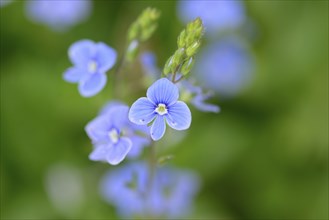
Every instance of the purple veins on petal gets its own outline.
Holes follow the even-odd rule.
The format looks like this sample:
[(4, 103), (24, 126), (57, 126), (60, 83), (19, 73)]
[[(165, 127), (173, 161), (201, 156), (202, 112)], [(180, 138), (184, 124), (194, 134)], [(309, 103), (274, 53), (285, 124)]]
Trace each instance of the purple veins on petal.
[(190, 127), (191, 121), (191, 113), (188, 107), (184, 102), (180, 101), (177, 102), (169, 107), (169, 113), (167, 117), (166, 117), (168, 125), (173, 128), (177, 130), (185, 130)]
[(155, 117), (155, 119), (152, 124), (150, 132), (151, 132), (151, 138), (156, 141), (162, 138), (165, 132), (166, 128), (166, 120), (169, 126), (177, 130), (183, 130), (188, 129), (191, 123), (191, 115), (190, 111), (188, 107), (184, 102), (178, 101), (179, 95), (178, 88), (171, 82), (167, 78), (163, 78), (156, 81), (147, 91), (147, 98), (143, 97), (134, 102), (130, 109), (129, 114), (129, 120), (136, 124), (145, 124), (143, 125), (150, 124)]
[(177, 101), (179, 97), (179, 92), (177, 86), (176, 86), (166, 78), (161, 78), (151, 85), (147, 91), (147, 98), (152, 102), (157, 105), (158, 104), (165, 104), (169, 106)]
[(164, 134), (166, 129), (165, 118), (164, 116), (158, 115), (155, 119), (152, 125), (151, 130), (151, 136), (154, 141), (156, 141), (162, 138)]
[(155, 108), (155, 104), (145, 97), (141, 97), (143, 98), (139, 98), (136, 102), (134, 102), (130, 109), (129, 113), (129, 117), (130, 121), (136, 124), (141, 125), (145, 125), (149, 123), (153, 120), (156, 115), (154, 112)]

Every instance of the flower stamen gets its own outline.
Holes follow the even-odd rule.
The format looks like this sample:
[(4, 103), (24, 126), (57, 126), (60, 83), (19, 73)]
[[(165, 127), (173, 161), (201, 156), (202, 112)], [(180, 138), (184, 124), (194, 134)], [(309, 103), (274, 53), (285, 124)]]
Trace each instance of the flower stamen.
[(110, 139), (114, 144), (118, 142), (119, 140), (120, 135), (119, 134), (117, 130), (115, 129), (111, 129), (108, 133), (108, 135)]
[(88, 64), (88, 71), (91, 73), (95, 73), (97, 69), (97, 63), (94, 61), (90, 61)]
[(160, 104), (162, 103), (158, 104), (158, 106), (155, 110), (155, 113), (156, 111), (159, 115), (163, 115), (168, 113), (168, 111), (165, 104)]

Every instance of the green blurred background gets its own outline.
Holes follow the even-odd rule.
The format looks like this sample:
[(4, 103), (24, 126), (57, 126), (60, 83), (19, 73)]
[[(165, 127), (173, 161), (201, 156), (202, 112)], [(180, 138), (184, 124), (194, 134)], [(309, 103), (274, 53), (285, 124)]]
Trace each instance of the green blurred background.
[[(160, 153), (172, 153), (176, 158), (171, 162), (179, 167), (196, 170), (202, 178), (202, 188), (195, 201), (195, 208), (190, 217), (205, 219), (328, 219), (328, 1), (246, 1), (247, 15), (254, 21), (258, 34), (251, 44), (256, 63), (253, 84), (233, 99), (217, 101), (222, 110), (219, 114), (203, 113), (193, 110), (193, 123), (185, 138), (175, 146)], [(23, 1), (18, 1), (1, 8), (1, 161), (1, 219), (50, 219), (73, 218), (77, 219), (106, 218), (116, 218), (115, 209), (100, 198), (98, 184), (103, 173), (107, 170), (116, 168), (105, 164), (88, 161), (88, 155), (92, 149), (90, 142), (83, 129), (87, 122), (94, 118), (101, 106), (111, 98), (111, 83), (97, 96), (87, 99), (80, 96), (75, 85), (62, 81), (62, 72), (71, 65), (67, 56), (67, 49), (75, 41), (86, 38), (107, 43), (121, 53), (125, 47), (125, 36), (128, 26), (146, 6), (156, 6), (162, 13), (157, 32), (143, 47), (156, 53), (160, 67), (176, 49), (176, 37), (184, 25), (178, 20), (175, 1), (94, 1), (92, 14), (88, 20), (63, 33), (57, 33), (44, 26), (33, 23), (26, 18)], [(68, 174), (53, 178), (57, 181), (68, 176), (79, 184), (76, 200), (64, 205), (56, 204), (49, 196), (49, 172), (66, 169)], [(146, 93), (141, 89), (138, 94), (129, 94), (126, 100), (128, 104)], [(139, 74), (135, 67), (125, 69), (126, 74)], [(162, 141), (159, 146), (167, 144)]]

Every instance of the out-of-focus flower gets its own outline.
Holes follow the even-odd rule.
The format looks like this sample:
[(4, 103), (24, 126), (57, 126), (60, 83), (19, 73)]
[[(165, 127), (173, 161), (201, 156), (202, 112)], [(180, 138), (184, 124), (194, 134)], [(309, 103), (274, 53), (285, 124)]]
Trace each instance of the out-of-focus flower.
[(139, 155), (143, 147), (150, 143), (150, 139), (145, 136), (150, 130), (145, 126), (139, 126), (132, 123), (128, 120), (128, 106), (121, 104), (114, 104), (88, 124), (85, 129), (94, 146), (94, 150), (89, 156), (90, 159), (96, 161), (106, 161), (112, 165), (116, 165), (122, 161), (126, 156), (135, 157)]
[(206, 29), (206, 33), (213, 33), (229, 29), (233, 29), (237, 28), (242, 25), (245, 19), (245, 10), (244, 5), (242, 1), (229, 1), (231, 0), (223, 1), (219, 0), (219, 1), (200, 0), (196, 1), (186, 1), (182, 0), (178, 2), (178, 14), (181, 20), (185, 23), (189, 22), (199, 16), (203, 21)]
[(183, 101), (178, 101), (179, 95), (179, 91), (177, 87), (171, 82), (167, 78), (163, 78), (158, 80), (148, 88), (147, 93), (147, 97), (143, 97), (134, 102), (129, 112), (129, 117), (130, 121), (136, 124), (141, 125), (146, 125), (153, 121), (151, 128), (151, 135), (152, 139), (156, 141), (162, 138), (165, 132), (166, 128), (166, 121), (169, 126), (176, 130), (185, 130), (189, 128), (191, 123), (191, 113), (187, 105)]
[(200, 111), (207, 112), (211, 112), (218, 113), (221, 109), (216, 105), (205, 102), (209, 99), (215, 95), (212, 91), (204, 92), (201, 87), (194, 85), (191, 81), (187, 80), (184, 80), (179, 83), (180, 90), (182, 91), (183, 101), (185, 97), (185, 99), (190, 103), (197, 109)]
[(250, 82), (252, 73), (254, 68), (254, 65), (252, 57), (250, 53), (244, 45), (240, 41), (235, 38), (230, 38), (219, 41), (209, 45), (201, 51), (195, 65), (195, 72), (198, 79), (205, 87), (214, 91), (223, 97), (230, 97), (235, 95), (245, 86)]
[(73, 44), (69, 49), (69, 57), (74, 66), (68, 69), (64, 74), (64, 78), (67, 82), (76, 83), (80, 84), (78, 88), (81, 95), (85, 97), (90, 97), (95, 95), (103, 89), (106, 84), (107, 79), (106, 72), (113, 67), (116, 61), (117, 55), (116, 51), (112, 48), (101, 42), (95, 43), (89, 40), (82, 40)]
[(157, 66), (156, 61), (157, 59), (155, 54), (151, 52), (143, 52), (140, 57), (140, 61), (142, 65), (143, 70), (147, 77), (151, 78), (152, 81), (154, 81), (160, 78), (161, 74), (161, 72), (159, 68)]
[(56, 31), (65, 31), (70, 27), (76, 25), (84, 20), (90, 15), (91, 11), (92, 4), (90, 0), (29, 0), (26, 5), (27, 9), (27, 16), (35, 22), (40, 23), (47, 25), (51, 28)]
[(129, 164), (107, 173), (104, 177), (101, 183), (101, 193), (105, 200), (115, 206), (118, 210), (120, 215), (127, 218), (133, 216), (146, 217), (177, 218), (187, 215), (192, 204), (193, 198), (198, 190), (199, 186), (199, 180), (195, 173), (188, 171), (178, 170), (171, 168), (164, 167), (156, 169), (153, 179), (150, 181), (150, 174), (149, 167), (143, 163), (137, 163), (133, 164)]

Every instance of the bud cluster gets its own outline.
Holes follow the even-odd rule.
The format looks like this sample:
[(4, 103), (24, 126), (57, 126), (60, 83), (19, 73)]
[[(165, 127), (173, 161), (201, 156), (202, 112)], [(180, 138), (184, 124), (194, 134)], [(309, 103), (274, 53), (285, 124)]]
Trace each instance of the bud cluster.
[(178, 71), (185, 76), (189, 73), (193, 66), (194, 62), (194, 56), (198, 51), (200, 47), (201, 43), (201, 39), (203, 35), (204, 31), (204, 27), (200, 18), (198, 18), (193, 21), (187, 24), (186, 28), (182, 31), (178, 37), (177, 42), (178, 49), (175, 52), (167, 61), (163, 71), (164, 75), (168, 75), (170, 73), (174, 74)]
[(128, 39), (127, 37), (128, 43), (127, 56), (128, 60), (132, 60), (136, 57), (138, 50), (139, 46), (139, 42), (143, 42), (149, 39), (156, 29), (157, 27), (157, 21), (160, 16), (160, 12), (157, 9), (148, 7), (141, 14), (137, 19), (137, 20), (132, 23), (128, 31)]

